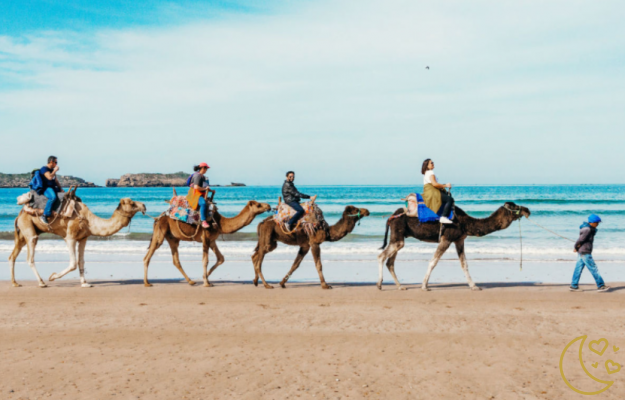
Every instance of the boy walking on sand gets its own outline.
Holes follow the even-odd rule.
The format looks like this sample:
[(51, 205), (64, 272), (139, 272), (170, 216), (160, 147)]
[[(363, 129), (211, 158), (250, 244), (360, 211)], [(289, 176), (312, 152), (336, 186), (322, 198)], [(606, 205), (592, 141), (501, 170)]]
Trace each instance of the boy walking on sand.
[(600, 217), (594, 214), (593, 214), (588, 217), (588, 222), (584, 222), (580, 227), (580, 235), (574, 247), (574, 252), (578, 253), (578, 259), (572, 280), (570, 291), (581, 291), (578, 286), (582, 271), (586, 266), (593, 276), (597, 285), (598, 291), (603, 292), (609, 291), (610, 287), (606, 286), (593, 259), (592, 254), (594, 238), (597, 232), (597, 227), (601, 221)]

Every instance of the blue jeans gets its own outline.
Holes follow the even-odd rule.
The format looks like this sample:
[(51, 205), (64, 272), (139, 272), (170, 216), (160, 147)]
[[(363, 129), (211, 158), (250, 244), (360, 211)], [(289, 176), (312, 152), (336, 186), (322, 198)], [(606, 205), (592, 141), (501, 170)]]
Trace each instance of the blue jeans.
[(203, 196), (199, 198), (198, 204), (200, 208), (200, 211), (201, 221), (205, 221), (207, 220), (208, 212), (208, 205), (206, 200)]
[(44, 194), (47, 199), (48, 199), (44, 210), (44, 214), (42, 214), (46, 217), (50, 217), (52, 213), (52, 208), (54, 204), (57, 200), (58, 198), (56, 190), (53, 188), (50, 187), (46, 188), (43, 194)]
[(571, 286), (574, 288), (578, 288), (579, 281), (583, 270), (585, 266), (586, 266), (593, 276), (595, 280), (597, 287), (600, 288), (605, 285), (605, 284), (602, 278), (591, 254), (579, 254), (579, 256), (573, 276)]
[(301, 205), (297, 202), (286, 203), (297, 212), (296, 213), (288, 222), (289, 226), (294, 229), (296, 223), (304, 216), (305, 212)]

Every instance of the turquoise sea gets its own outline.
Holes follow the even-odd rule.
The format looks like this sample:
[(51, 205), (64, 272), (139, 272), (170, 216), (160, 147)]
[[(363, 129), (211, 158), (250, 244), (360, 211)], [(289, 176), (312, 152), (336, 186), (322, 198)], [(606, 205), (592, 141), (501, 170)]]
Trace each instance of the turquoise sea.
[[(508, 200), (527, 207), (532, 211), (531, 219), (571, 239), (577, 239), (580, 225), (590, 213), (599, 214), (604, 221), (596, 238), (594, 258), (605, 263), (615, 263), (620, 266), (625, 259), (625, 185), (549, 185), (511, 186), (455, 186), (452, 191), (456, 204), (474, 217), (486, 217)], [(422, 188), (409, 186), (297, 186), (301, 191), (310, 195), (318, 194), (318, 202), (330, 224), (338, 220), (345, 206), (349, 204), (369, 209), (371, 216), (362, 220), (353, 233), (341, 242), (323, 244), (322, 249), (325, 262), (329, 261), (373, 264), (381, 246), (387, 217), (403, 204), (401, 198)], [(91, 240), (87, 247), (87, 259), (110, 262), (139, 262), (145, 253), (152, 228), (152, 219), (138, 214), (133, 220), (131, 226), (108, 240)], [(172, 196), (172, 188), (81, 188), (77, 193), (93, 212), (104, 218), (110, 217), (121, 198), (128, 197), (145, 203), (149, 214), (156, 216), (165, 210), (167, 205), (164, 201)], [(572, 244), (523, 220), (521, 224), (523, 239), (523, 257), (525, 261), (546, 262), (570, 262), (575, 259)], [(469, 238), (466, 247), (470, 262), (481, 261), (518, 263), (520, 251), (518, 222), (509, 228), (482, 238)], [(217, 188), (216, 200), (220, 212), (227, 216), (235, 216), (250, 199), (276, 206), (281, 186)], [(0, 256), (7, 256), (12, 247), (13, 222), (20, 210), (15, 198), (25, 189), (0, 189)], [(228, 261), (247, 262), (255, 245), (256, 225), (265, 216), (260, 216), (238, 234), (223, 237), (226, 241), (218, 243)], [(68, 259), (66, 247), (61, 240), (40, 240), (37, 251), (37, 260), (40, 267), (46, 260), (63, 263)], [(397, 261), (425, 264), (433, 253), (435, 245), (408, 240)], [(295, 256), (296, 248), (280, 245), (268, 259), (285, 263), (292, 261)], [(200, 249), (198, 245), (187, 243), (180, 248), (183, 260), (195, 262), (200, 260)], [(170, 256), (166, 243), (157, 253), (158, 259), (168, 264)], [(454, 251), (450, 251), (445, 258), (457, 259)], [(177, 188), (178, 193), (186, 193), (185, 188)], [(177, 272), (172, 270), (171, 277), (178, 277)], [(26, 257), (22, 253), (20, 262)]]

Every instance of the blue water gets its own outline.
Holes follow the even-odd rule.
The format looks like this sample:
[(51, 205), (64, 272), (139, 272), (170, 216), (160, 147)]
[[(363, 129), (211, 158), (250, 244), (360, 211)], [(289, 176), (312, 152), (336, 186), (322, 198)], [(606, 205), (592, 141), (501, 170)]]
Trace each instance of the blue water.
[[(452, 188), (456, 204), (474, 217), (486, 217), (508, 200), (531, 209), (533, 220), (569, 238), (576, 239), (580, 225), (590, 213), (599, 214), (604, 220), (596, 239), (596, 255), (606, 260), (625, 260), (625, 250), (621, 247), (625, 241), (625, 185), (550, 185), (546, 186), (459, 186)], [(386, 217), (403, 205), (401, 198), (422, 187), (398, 186), (298, 186), (303, 193), (318, 195), (318, 202), (330, 224), (338, 220), (347, 204), (367, 208), (372, 215), (362, 220), (351, 235), (342, 242), (324, 245), (326, 253), (355, 257), (359, 254), (370, 258), (377, 254), (384, 233)], [(149, 214), (157, 216), (168, 207), (164, 200), (171, 198), (172, 188), (81, 188), (77, 193), (95, 214), (105, 218), (110, 217), (121, 198), (128, 197), (145, 203)], [(573, 259), (572, 244), (523, 220), (522, 226), (525, 257), (540, 260)], [(470, 239), (466, 249), (475, 258), (515, 259), (519, 254), (519, 228), (517, 222), (505, 231), (497, 232), (486, 237)], [(216, 201), (221, 213), (227, 216), (236, 215), (249, 199), (267, 203), (275, 206), (281, 193), (279, 186), (271, 187), (247, 187), (217, 188)], [(4, 233), (4, 239), (10, 239), (7, 233), (13, 231), (13, 222), (21, 207), (16, 205), (16, 197), (26, 191), (23, 189), (0, 189), (0, 233)], [(130, 232), (150, 234), (153, 220), (138, 214), (132, 221)], [(431, 254), (433, 246), (410, 241), (403, 252), (418, 254), (425, 259)], [(128, 240), (115, 245), (116, 251), (145, 252), (145, 242), (137, 243)], [(253, 244), (249, 234), (246, 241), (227, 244), (233, 253), (238, 247), (248, 253)], [(262, 216), (240, 232), (254, 233)], [(93, 243), (88, 246), (95, 252), (100, 245), (111, 251), (110, 245)], [(0, 240), (0, 250), (13, 246), (9, 240)], [(125, 228), (116, 238), (121, 239), (132, 237)], [(187, 193), (184, 188), (177, 188), (179, 194)], [(39, 251), (47, 251), (41, 242)], [(140, 239), (148, 240), (146, 235), (138, 235)], [(50, 249), (57, 248), (55, 244), (50, 244)]]

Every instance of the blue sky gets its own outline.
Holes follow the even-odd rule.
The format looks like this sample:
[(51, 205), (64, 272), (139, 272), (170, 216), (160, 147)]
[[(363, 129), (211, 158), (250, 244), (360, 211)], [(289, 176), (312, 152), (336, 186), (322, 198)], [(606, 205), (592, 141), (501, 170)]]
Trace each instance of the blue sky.
[(269, 2), (131, 1), (5, 1), (0, 4), (0, 134), (3, 144), (0, 172), (24, 172), (41, 165), (50, 153), (60, 157), (61, 172), (101, 183), (129, 172), (188, 172), (194, 163), (207, 161), (212, 183), (280, 184), (286, 170), (294, 169), (301, 184), (420, 184), (420, 164), (427, 156), (435, 159), (440, 180), (461, 184), (623, 183), (625, 124), (622, 114), (625, 104), (625, 5), (616, 1), (428, 1), (273, 1)]

